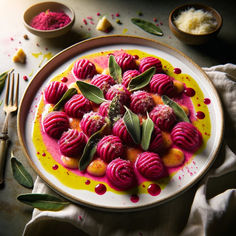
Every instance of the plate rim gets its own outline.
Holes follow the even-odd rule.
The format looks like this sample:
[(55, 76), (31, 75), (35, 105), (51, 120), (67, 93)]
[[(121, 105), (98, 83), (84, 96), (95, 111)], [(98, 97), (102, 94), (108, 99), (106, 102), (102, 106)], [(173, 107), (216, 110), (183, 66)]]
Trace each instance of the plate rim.
[[(199, 181), (208, 171), (211, 166), (214, 162), (220, 149), (222, 142), (224, 130), (224, 117), (222, 103), (219, 96), (217, 91), (213, 83), (203, 69), (198, 65), (189, 57), (182, 52), (177, 49), (162, 42), (155, 40), (137, 36), (129, 35), (111, 35), (107, 36), (102, 36), (96, 37), (79, 42), (68, 47), (58, 53), (51, 58), (34, 76), (30, 82), (25, 90), (21, 100), (18, 112), (17, 119), (17, 131), (19, 140), (24, 153), (30, 165), (39, 177), (53, 190), (60, 195), (68, 199), (77, 204), (80, 204), (88, 207), (102, 210), (107, 211), (126, 211), (136, 211), (153, 207), (162, 204), (175, 198), (182, 194), (189, 189)], [(33, 89), (35, 85), (35, 78), (37, 78), (48, 65), (59, 58), (60, 59), (61, 54), (65, 54), (69, 52), (74, 48), (82, 45), (91, 44), (95, 41), (95, 45), (89, 49), (95, 48), (101, 46), (105, 46), (112, 45), (112, 41), (116, 41), (115, 44), (121, 44), (130, 43), (138, 45), (142, 45), (148, 46), (148, 44), (160, 45), (173, 51), (183, 57), (194, 67), (199, 70), (204, 77), (210, 85), (212, 90), (219, 105), (220, 121), (221, 119), (220, 130), (220, 137), (218, 141), (217, 146), (213, 152), (211, 160), (201, 173), (194, 179), (189, 183), (184, 186), (181, 190), (178, 190), (175, 194), (166, 197), (156, 202), (142, 205), (140, 206), (126, 206), (122, 208), (119, 206), (117, 207), (99, 206), (93, 203), (82, 200), (78, 200), (72, 195), (60, 189), (41, 172), (31, 158), (26, 147), (25, 140), (25, 125), (24, 118), (28, 115), (23, 112), (28, 109), (23, 107), (27, 92)], [(74, 54), (79, 54), (78, 52), (73, 54), (66, 57), (66, 61), (74, 57)], [(42, 84), (45, 80), (41, 79), (40, 83)], [(99, 40), (100, 42), (107, 42), (99, 45)], [(133, 42), (136, 38), (139, 42)], [(86, 50), (81, 50), (79, 53), (84, 52)], [(119, 41), (120, 38), (124, 41)], [(141, 44), (140, 42), (144, 42), (146, 43)], [(109, 39), (109, 43), (106, 41)], [(21, 125), (23, 121), (24, 125)], [(31, 101), (30, 106), (31, 106), (32, 102)]]

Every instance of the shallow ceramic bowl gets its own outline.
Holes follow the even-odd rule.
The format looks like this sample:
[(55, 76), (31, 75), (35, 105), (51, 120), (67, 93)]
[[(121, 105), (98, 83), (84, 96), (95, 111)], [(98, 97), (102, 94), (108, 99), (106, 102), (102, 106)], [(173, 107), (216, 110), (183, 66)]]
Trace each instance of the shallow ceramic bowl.
[[(47, 38), (54, 38), (62, 35), (68, 32), (72, 27), (74, 23), (75, 17), (73, 10), (67, 6), (63, 4), (56, 2), (43, 2), (30, 6), (25, 12), (23, 17), (25, 28), (26, 26), (27, 30), (36, 35), (40, 37)], [(62, 11), (70, 17), (71, 21), (71, 22), (63, 27), (53, 30), (39, 30), (34, 28), (30, 26), (30, 23), (35, 16), (42, 12), (44, 12), (49, 9), (51, 11)]]
[[(204, 44), (205, 43), (216, 36), (219, 32), (222, 26), (223, 21), (221, 16), (216, 10), (211, 7), (200, 4), (187, 4), (179, 6), (172, 10), (169, 16), (169, 27), (175, 36), (180, 40), (187, 44), (194, 45)], [(217, 23), (217, 24), (216, 28), (212, 31), (206, 34), (194, 34), (185, 32), (179, 29), (174, 22), (177, 16), (182, 12), (189, 9), (193, 8), (196, 10), (200, 9), (204, 11), (205, 12), (210, 12), (214, 17)]]

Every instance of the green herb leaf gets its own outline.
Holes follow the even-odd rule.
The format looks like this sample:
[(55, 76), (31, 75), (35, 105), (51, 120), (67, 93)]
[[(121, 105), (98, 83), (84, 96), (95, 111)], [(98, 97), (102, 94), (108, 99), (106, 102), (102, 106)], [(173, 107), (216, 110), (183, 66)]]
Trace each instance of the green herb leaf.
[(122, 79), (122, 70), (121, 68), (116, 61), (114, 56), (112, 55), (110, 55), (109, 58), (109, 72), (111, 76), (117, 83), (121, 83)]
[(80, 90), (83, 95), (88, 99), (93, 102), (97, 104), (99, 104), (105, 101), (106, 101), (104, 97), (103, 91), (99, 88), (98, 87), (88, 83), (81, 81), (77, 81), (76, 83)]
[(22, 185), (28, 188), (32, 188), (33, 186), (33, 180), (31, 176), (26, 170), (20, 161), (19, 161), (14, 157), (12, 157), (11, 160), (11, 164), (13, 175), (17, 182)]
[(129, 82), (128, 88), (131, 92), (132, 91), (138, 90), (148, 85), (152, 77), (155, 73), (156, 72), (156, 68), (154, 67), (153, 67), (149, 68), (149, 69), (145, 71), (141, 74), (135, 77)]
[(112, 100), (109, 107), (108, 113), (108, 117), (111, 123), (112, 126), (121, 116), (121, 109), (122, 105), (119, 100), (119, 95), (116, 95)]
[(68, 89), (62, 97), (55, 106), (54, 105), (53, 111), (57, 111), (60, 110), (60, 109), (71, 97), (77, 93), (77, 90), (75, 88), (71, 88), (69, 89)]
[(147, 150), (148, 150), (150, 143), (151, 138), (153, 130), (154, 130), (154, 124), (152, 120), (150, 118), (147, 112), (147, 119), (144, 120), (142, 124), (142, 134), (141, 145), (142, 149), (146, 151)]
[(4, 87), (8, 74), (12, 72), (14, 70), (12, 69), (13, 70), (9, 70), (5, 72), (4, 71), (1, 75), (0, 73), (0, 95)]
[(19, 201), (38, 209), (42, 210), (57, 211), (62, 209), (70, 203), (59, 198), (51, 195), (45, 194), (22, 194), (24, 195), (19, 195), (17, 198)]
[(140, 123), (138, 115), (137, 115), (130, 110), (125, 106), (126, 111), (123, 118), (124, 120), (124, 122), (128, 132), (131, 136), (133, 140), (136, 144), (138, 144), (140, 143), (141, 135)]
[(85, 170), (92, 160), (94, 155), (96, 152), (97, 144), (104, 135), (104, 132), (107, 127), (106, 123), (101, 129), (92, 135), (90, 137), (83, 151), (83, 153), (80, 159), (79, 164), (79, 170), (81, 171)]
[(139, 18), (133, 18), (132, 17), (131, 22), (139, 27), (145, 31), (151, 34), (158, 35), (158, 36), (162, 36), (163, 34), (162, 30), (154, 24), (152, 23)]
[(188, 117), (182, 108), (175, 102), (167, 96), (165, 95), (164, 95), (161, 97), (164, 104), (170, 106), (173, 110), (175, 114), (181, 121), (190, 122)]

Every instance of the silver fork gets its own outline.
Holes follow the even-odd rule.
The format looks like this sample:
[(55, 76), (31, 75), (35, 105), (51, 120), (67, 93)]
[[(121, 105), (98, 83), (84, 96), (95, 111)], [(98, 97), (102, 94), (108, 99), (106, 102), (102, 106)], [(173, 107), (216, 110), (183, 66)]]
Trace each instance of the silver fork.
[[(6, 115), (4, 123), (2, 129), (0, 139), (0, 184), (2, 184), (4, 180), (4, 171), (5, 161), (7, 153), (8, 142), (9, 138), (8, 133), (8, 121), (10, 117), (11, 113), (17, 111), (18, 107), (18, 103), (19, 83), (19, 74), (17, 74), (17, 77), (16, 86), (14, 86), (14, 77), (15, 77), (14, 73), (9, 73), (8, 75), (6, 91), (5, 97), (5, 101), (3, 109), (5, 111)], [(10, 86), (10, 80), (11, 82), (11, 89)], [(15, 88), (15, 93), (14, 91)]]

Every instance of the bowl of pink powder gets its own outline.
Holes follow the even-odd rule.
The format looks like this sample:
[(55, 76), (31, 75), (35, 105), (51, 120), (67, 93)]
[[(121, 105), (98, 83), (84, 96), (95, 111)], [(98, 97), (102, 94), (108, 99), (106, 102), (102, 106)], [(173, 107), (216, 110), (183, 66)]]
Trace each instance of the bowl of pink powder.
[(30, 6), (25, 12), (23, 18), (25, 27), (32, 33), (40, 37), (47, 38), (54, 38), (62, 35), (68, 32), (72, 27), (74, 23), (75, 17), (73, 10), (67, 6), (61, 3), (53, 2), (43, 2)]

